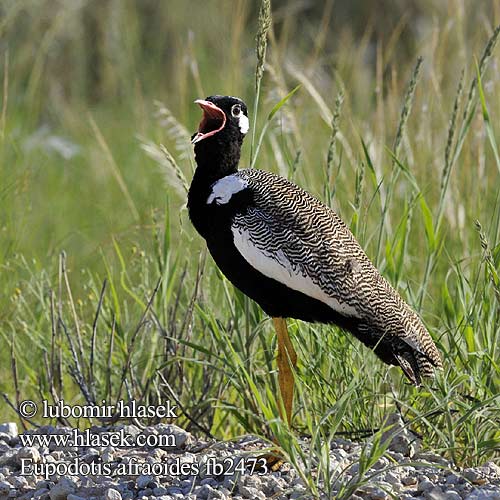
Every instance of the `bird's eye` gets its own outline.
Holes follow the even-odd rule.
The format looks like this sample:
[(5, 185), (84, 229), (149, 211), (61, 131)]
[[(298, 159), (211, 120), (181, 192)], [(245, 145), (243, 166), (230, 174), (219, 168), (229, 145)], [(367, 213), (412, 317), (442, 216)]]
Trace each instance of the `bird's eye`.
[(241, 106), (238, 104), (234, 104), (231, 109), (231, 113), (233, 117), (238, 117), (241, 113)]

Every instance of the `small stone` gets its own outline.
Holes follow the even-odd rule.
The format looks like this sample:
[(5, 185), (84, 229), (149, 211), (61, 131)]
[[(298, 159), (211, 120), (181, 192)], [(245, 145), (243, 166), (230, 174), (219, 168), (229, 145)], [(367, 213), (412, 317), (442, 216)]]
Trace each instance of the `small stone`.
[(67, 498), (67, 500), (87, 500), (86, 498), (75, 494), (69, 494)]
[[(247, 486), (251, 487), (260, 491), (262, 488), (262, 481), (260, 476), (256, 475), (245, 475), (241, 477), (245, 478), (244, 479), (244, 484)], [(303, 486), (302, 482), (298, 485), (303, 488)]]
[(6, 423), (0, 424), (0, 433), (2, 433), (6, 434), (11, 438), (17, 437), (18, 435), (18, 428), (16, 423), (14, 422), (8, 422)]
[(402, 484), (405, 486), (412, 486), (417, 484), (417, 480), (416, 477), (412, 476), (406, 476), (401, 479)]
[(393, 486), (397, 486), (401, 485), (401, 478), (394, 473), (393, 472), (389, 472), (385, 474), (384, 480), (388, 482), (389, 484)]
[(197, 462), (197, 456), (192, 453), (187, 452), (180, 455), (179, 460), (179, 465), (186, 463), (192, 464)]
[(196, 490), (197, 499), (198, 497), (202, 500), (206, 500), (213, 495), (211, 494), (216, 491), (214, 488), (207, 484), (205, 484)]
[(203, 479), (199, 482), (200, 487), (201, 486), (207, 484), (213, 487), (215, 487), (219, 484), (218, 483), (214, 478), (210, 477), (207, 477)]
[(231, 496), (229, 492), (223, 492), (219, 490), (215, 489), (214, 489), (208, 497), (207, 500), (230, 500)]
[(396, 463), (402, 463), (405, 461), (405, 457), (402, 453), (394, 451), (390, 451), (390, 454)]
[(444, 492), (445, 498), (447, 500), (461, 500), (462, 498), (458, 493), (452, 490), (447, 490)]
[(9, 477), (9, 481), (14, 488), (19, 489), (27, 488), (28, 487), (28, 483), (27, 479), (23, 476), (14, 476), (10, 478)]
[(112, 448), (110, 449), (108, 448), (104, 450), (101, 456), (101, 459), (103, 463), (109, 463), (113, 462), (114, 458), (114, 449)]
[(483, 467), (489, 469), (489, 476), (495, 478), (500, 478), (500, 466), (495, 463), (491, 461), (486, 463)]
[(424, 492), (424, 498), (430, 500), (446, 500), (446, 497), (444, 493), (440, 488), (436, 487), (433, 488), (429, 490), (425, 491)]
[(136, 483), (138, 488), (141, 489), (145, 489), (148, 485), (153, 479), (152, 476), (146, 475), (141, 475), (137, 477)]
[(428, 490), (430, 490), (434, 488), (434, 484), (431, 482), (426, 478), (423, 479), (419, 481), (417, 490), (420, 492), (424, 492)]
[(387, 492), (386, 493), (383, 489), (376, 486), (367, 485), (358, 491), (360, 492), (362, 497), (371, 500), (387, 500), (390, 498)]
[(161, 462), (163, 458), (167, 457), (168, 456), (168, 452), (162, 449), (159, 448), (153, 449), (149, 455), (155, 462)]
[(158, 497), (159, 496), (165, 495), (168, 493), (167, 489), (161, 486), (159, 486), (154, 488), (153, 489), (153, 494)]
[(420, 439), (409, 430), (398, 413), (391, 413), (386, 419), (382, 427), (386, 429), (382, 436), (382, 443), (389, 442), (388, 449), (394, 452), (401, 453), (402, 455), (412, 457), (417, 452), (420, 447)]
[(67, 478), (63, 478), (50, 490), (49, 495), (51, 500), (67, 500), (68, 495), (75, 492), (76, 487), (75, 482)]
[(484, 488), (480, 489), (476, 488), (470, 492), (468, 496), (465, 497), (465, 500), (500, 500), (500, 491), (497, 489), (493, 490), (489, 488)]
[(159, 424), (155, 426), (158, 433), (162, 435), (169, 435), (174, 436), (175, 440), (176, 448), (183, 449), (187, 446), (193, 443), (194, 440), (191, 434), (178, 426), (173, 424)]
[[(349, 467), (348, 471), (349, 475), (354, 476), (358, 473), (359, 469), (359, 463), (355, 462)], [(336, 462), (331, 461), (334, 463)]]
[(82, 461), (88, 464), (89, 464), (100, 461), (99, 460), (99, 454), (96, 449), (95, 452), (95, 453), (90, 451), (88, 452), (82, 456)]
[(9, 448), (1, 453), (0, 458), (0, 464), (1, 470), (7, 472), (3, 472), (6, 476), (10, 475), (10, 471), (7, 470), (8, 466), (17, 466), (16, 459), (17, 454), (17, 450)]
[(141, 434), (141, 430), (135, 425), (131, 424), (129, 425), (124, 425), (123, 427), (123, 431), (125, 435), (129, 435), (134, 437), (134, 438)]
[(21, 466), (23, 459), (25, 465), (34, 464), (41, 462), (41, 456), (37, 448), (33, 447), (23, 447), (18, 450), (15, 458), (18, 465)]
[(113, 488), (109, 488), (105, 491), (104, 496), (104, 500), (122, 500), (122, 496), (119, 491)]
[(445, 467), (451, 467), (451, 463), (445, 458), (438, 454), (431, 452), (428, 451), (424, 452), (420, 452), (413, 458), (420, 461), (427, 462), (433, 464), (437, 464), (441, 465)]
[(338, 448), (332, 452), (336, 460), (339, 461), (347, 457), (348, 455), (347, 451), (346, 451), (342, 448)]
[(236, 480), (234, 477), (230, 476), (224, 476), (223, 481), (223, 483), (222, 483), (224, 487), (231, 491), (235, 488), (236, 484)]
[(183, 490), (180, 488), (176, 486), (172, 486), (167, 489), (169, 495), (184, 495)]
[(305, 498), (307, 498), (306, 495), (306, 491), (304, 487), (304, 489), (300, 489), (298, 490), (295, 488), (293, 492), (290, 494), (289, 499), (292, 500), (301, 500)]
[(8, 496), (9, 493), (12, 488), (10, 483), (9, 483), (5, 481), (1, 481), (0, 484), (0, 496)]
[(180, 487), (188, 492), (194, 489), (196, 482), (197, 484), (196, 478), (192, 478), (194, 479), (185, 479), (181, 481), (180, 482), (179, 487)]
[(23, 476), (26, 480), (28, 484), (29, 488), (34, 488), (35, 485), (38, 481), (38, 476), (37, 476), (33, 474), (27, 474)]
[(476, 485), (482, 485), (487, 483), (488, 481), (486, 477), (484, 477), (484, 475), (482, 471), (476, 469), (470, 468), (463, 470), (463, 477), (472, 483)]
[[(49, 489), (47, 488), (43, 488), (36, 491), (33, 496), (33, 499), (39, 500), (44, 499), (48, 499), (49, 497)], [(68, 500), (72, 500), (74, 499), (70, 499), (68, 495)]]
[[(247, 499), (258, 500), (266, 500), (266, 497), (263, 492), (254, 487), (242, 485), (240, 483), (239, 488), (239, 492), (243, 497)], [(293, 498), (293, 493), (291, 497), (289, 498)]]
[(385, 468), (389, 465), (389, 461), (387, 458), (383, 457), (382, 457), (378, 459), (372, 467), (372, 468), (376, 470), (380, 470)]
[(50, 452), (50, 456), (51, 456), (57, 461), (63, 461), (65, 455), (63, 451), (61, 450), (54, 450)]
[(278, 496), (275, 494), (280, 494), (284, 492), (287, 486), (285, 480), (282, 478), (271, 475), (267, 475), (266, 480), (262, 482), (262, 489), (265, 494), (269, 497)]
[(458, 484), (464, 480), (454, 473), (451, 473), (447, 475), (445, 481), (448, 484)]

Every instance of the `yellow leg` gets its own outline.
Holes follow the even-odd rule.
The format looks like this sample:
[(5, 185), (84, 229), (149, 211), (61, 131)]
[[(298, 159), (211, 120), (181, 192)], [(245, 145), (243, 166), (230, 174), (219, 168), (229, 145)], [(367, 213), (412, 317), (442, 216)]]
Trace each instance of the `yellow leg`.
[(291, 425), (294, 390), (294, 383), (293, 370), (296, 366), (297, 360), (297, 355), (294, 349), (289, 336), (285, 319), (273, 317), (273, 322), (277, 334), (278, 350), (277, 360), (278, 370), (278, 378), (281, 396), (282, 398), (288, 424)]
[[(277, 358), (279, 387), (287, 422), (289, 426), (291, 425), (294, 390), (294, 385), (293, 368), (295, 368), (297, 361), (297, 355), (290, 340), (285, 319), (281, 318), (273, 317), (274, 326), (277, 334), (278, 352)], [(264, 456), (267, 463), (267, 470), (276, 471), (280, 468), (283, 463), (283, 458), (278, 450), (273, 450)], [(279, 409), (281, 417), (283, 418), (283, 411), (280, 404)], [(272, 440), (277, 444), (276, 437)]]

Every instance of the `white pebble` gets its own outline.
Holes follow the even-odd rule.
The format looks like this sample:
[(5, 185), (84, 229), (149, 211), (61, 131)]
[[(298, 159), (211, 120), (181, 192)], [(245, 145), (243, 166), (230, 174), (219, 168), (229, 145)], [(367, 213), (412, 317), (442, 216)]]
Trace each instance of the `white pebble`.
[(0, 424), (0, 433), (2, 433), (6, 434), (10, 437), (13, 438), (18, 436), (18, 428), (16, 423), (14, 422), (8, 422), (6, 423)]
[(104, 496), (104, 500), (122, 500), (122, 496), (119, 491), (113, 488), (109, 488), (105, 491)]

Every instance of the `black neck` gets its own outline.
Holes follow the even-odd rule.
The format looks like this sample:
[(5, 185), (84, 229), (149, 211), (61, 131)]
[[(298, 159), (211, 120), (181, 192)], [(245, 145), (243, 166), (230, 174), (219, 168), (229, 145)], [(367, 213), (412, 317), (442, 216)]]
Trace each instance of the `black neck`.
[(211, 187), (218, 180), (237, 171), (241, 152), (242, 138), (233, 138), (229, 141), (224, 141), (223, 137), (214, 136), (201, 141), (195, 144), (194, 150), (197, 167), (188, 194), (188, 206), (190, 217), (198, 232), (205, 236), (205, 226), (209, 217), (210, 207), (207, 207), (207, 199), (210, 193)]
[(194, 150), (197, 167), (195, 177), (202, 178), (207, 182), (209, 186), (221, 178), (234, 173), (237, 171), (241, 153), (242, 138), (238, 140), (233, 138), (229, 141), (224, 141), (214, 136), (195, 144)]

